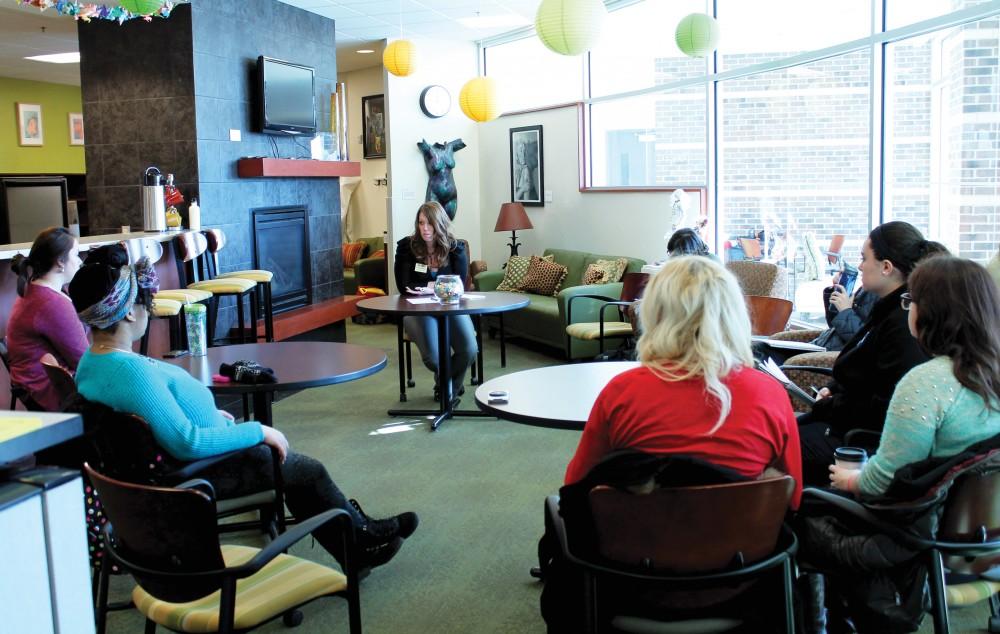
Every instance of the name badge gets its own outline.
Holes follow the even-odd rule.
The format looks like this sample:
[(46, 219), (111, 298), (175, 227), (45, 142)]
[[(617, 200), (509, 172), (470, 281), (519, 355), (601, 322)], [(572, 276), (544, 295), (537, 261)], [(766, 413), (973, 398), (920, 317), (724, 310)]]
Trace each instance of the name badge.
[(420, 263), (416, 263), (415, 266), (415, 271), (419, 273), (425, 273), (428, 271), (428, 267), (426, 264)]

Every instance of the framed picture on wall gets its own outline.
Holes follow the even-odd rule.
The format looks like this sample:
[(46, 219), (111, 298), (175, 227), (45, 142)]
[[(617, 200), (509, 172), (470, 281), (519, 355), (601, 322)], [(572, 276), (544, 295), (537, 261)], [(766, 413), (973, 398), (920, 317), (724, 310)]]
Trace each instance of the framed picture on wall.
[(527, 206), (544, 206), (543, 134), (541, 125), (510, 128), (511, 200)]
[(42, 113), (40, 104), (16, 103), (19, 146), (43, 146), (43, 141)]
[(362, 101), (363, 149), (363, 155), (365, 159), (386, 158), (385, 116), (384, 95), (363, 96)]
[(84, 125), (82, 113), (68, 113), (69, 125), (69, 129), (70, 145), (84, 145)]

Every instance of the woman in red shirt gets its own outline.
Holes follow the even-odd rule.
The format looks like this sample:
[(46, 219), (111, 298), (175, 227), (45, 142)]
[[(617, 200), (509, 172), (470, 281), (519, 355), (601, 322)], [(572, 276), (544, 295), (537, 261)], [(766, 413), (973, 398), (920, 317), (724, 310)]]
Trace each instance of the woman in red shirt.
[(609, 452), (628, 448), (654, 454), (685, 454), (731, 469), (749, 478), (758, 478), (770, 466), (790, 475), (797, 481), (791, 507), (797, 509), (801, 495), (801, 457), (796, 420), (787, 395), (778, 382), (753, 368), (749, 317), (737, 280), (720, 264), (706, 257), (687, 256), (669, 260), (647, 285), (640, 310), (640, 321), (646, 325), (638, 344), (640, 367), (619, 375), (606, 386), (595, 403), (565, 477), (566, 484), (577, 482)]

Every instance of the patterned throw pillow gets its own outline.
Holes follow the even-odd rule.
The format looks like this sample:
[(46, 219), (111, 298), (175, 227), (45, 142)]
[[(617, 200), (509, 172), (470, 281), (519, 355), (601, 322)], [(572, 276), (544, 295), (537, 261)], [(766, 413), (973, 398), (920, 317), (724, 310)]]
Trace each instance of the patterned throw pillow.
[(353, 268), (356, 261), (362, 258), (367, 246), (366, 242), (361, 241), (353, 243), (344, 243), (342, 246), (343, 266), (346, 268)]
[[(496, 291), (518, 291), (528, 271), (532, 256), (512, 256), (508, 261), (505, 270), (505, 274), (503, 279), (497, 287)], [(554, 262), (554, 256), (548, 255), (541, 259), (550, 262)]]
[(541, 295), (555, 296), (559, 290), (568, 272), (567, 267), (532, 255), (528, 271), (521, 285), (520, 290)]
[(628, 265), (628, 258), (620, 258), (613, 260), (605, 260), (599, 259), (595, 262), (589, 265), (583, 275), (582, 282), (583, 285), (610, 283), (620, 281)]
[(381, 249), (369, 255), (366, 257), (370, 259), (373, 258), (385, 258), (386, 254), (384, 249)]

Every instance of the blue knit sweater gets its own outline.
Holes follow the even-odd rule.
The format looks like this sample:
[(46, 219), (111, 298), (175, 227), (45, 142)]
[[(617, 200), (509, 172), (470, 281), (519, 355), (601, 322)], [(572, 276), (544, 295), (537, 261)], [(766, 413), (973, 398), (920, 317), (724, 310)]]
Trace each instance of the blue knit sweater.
[(139, 415), (148, 422), (157, 441), (170, 455), (181, 460), (194, 460), (255, 445), (263, 440), (261, 425), (253, 421), (237, 424), (220, 415), (210, 391), (181, 368), (140, 355), (121, 352), (94, 354), (88, 349), (79, 361), (76, 377), (78, 391), (87, 399), (107, 405), (117, 411)]

